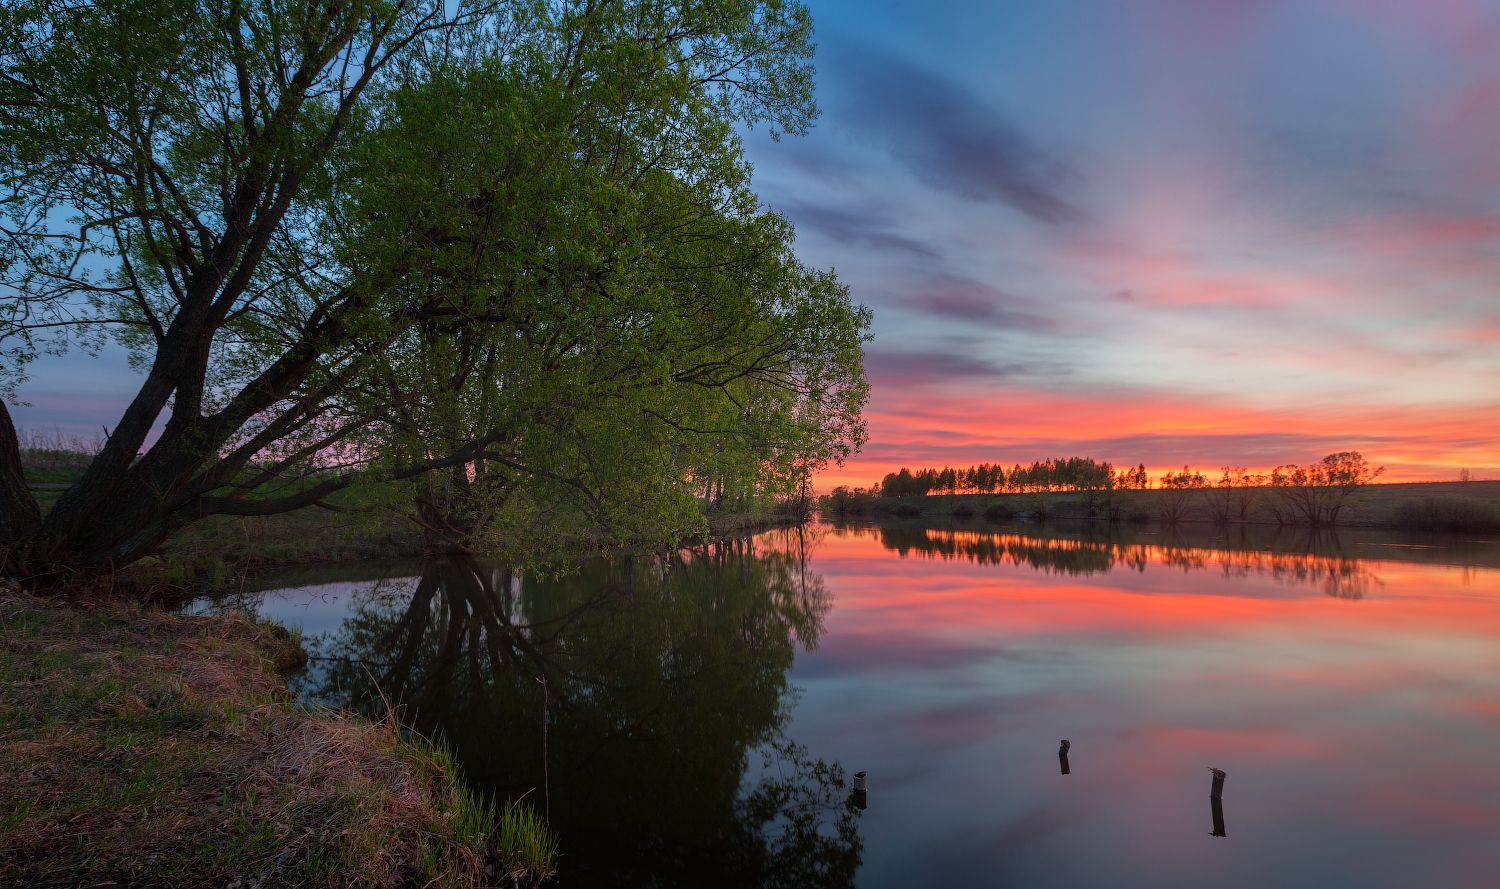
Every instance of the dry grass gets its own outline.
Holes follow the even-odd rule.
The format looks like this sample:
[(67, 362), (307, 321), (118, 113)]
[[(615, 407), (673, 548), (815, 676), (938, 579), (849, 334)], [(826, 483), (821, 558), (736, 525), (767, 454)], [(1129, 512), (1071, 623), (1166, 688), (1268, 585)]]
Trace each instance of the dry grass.
[(0, 763), (0, 885), (261, 886), (476, 886), (513, 880), (492, 851), (494, 821), (457, 782), (452, 762), (441, 750), (403, 738), (393, 722), (375, 723), (292, 705), (276, 666), (295, 663), (300, 650), (286, 634), (241, 618), (173, 616), (117, 606), (49, 607), (11, 589), (0, 589)]
[(1405, 528), (1458, 531), (1500, 531), (1500, 504), (1480, 500), (1459, 494), (1447, 493), (1408, 498), (1400, 502), (1394, 509), (1394, 523)]

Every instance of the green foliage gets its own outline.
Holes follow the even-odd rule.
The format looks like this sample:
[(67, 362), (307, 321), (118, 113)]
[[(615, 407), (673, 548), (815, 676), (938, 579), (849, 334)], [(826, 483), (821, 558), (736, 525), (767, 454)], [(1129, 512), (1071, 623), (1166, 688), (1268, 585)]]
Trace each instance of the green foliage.
[(879, 487), (870, 489), (839, 486), (820, 499), (819, 508), (834, 515), (858, 514), (863, 513), (881, 495)]
[[(390, 346), (364, 369), (360, 391), (421, 390), (381, 432), (383, 452), (400, 464), (482, 443), (474, 458), (418, 491), (428, 523), (517, 562), (539, 557), (525, 546), (579, 537), (597, 527), (601, 543), (669, 543), (702, 526), (695, 495), (715, 485), (768, 496), (787, 492), (819, 465), (846, 457), (864, 436), (859, 411), (866, 396), (859, 351), (869, 320), (832, 276), (803, 268), (790, 251), (792, 231), (782, 218), (759, 209), (736, 138), (721, 112), (675, 69), (639, 65), (634, 45), (607, 43), (594, 52), (632, 57), (589, 63), (600, 75), (584, 89), (560, 89), (574, 60), (537, 52), (482, 66), (438, 65), (425, 79), (395, 92), (350, 173), (361, 189), (338, 234), (349, 264), (420, 270), (409, 285), (432, 292), (392, 294)], [(475, 244), (504, 244), (506, 249), (475, 253)], [(416, 315), (402, 309), (413, 302), (430, 307)]]
[(818, 467), (844, 459), (864, 442), (862, 349), (871, 319), (833, 275), (798, 262), (788, 221), (759, 205), (738, 130), (763, 122), (775, 132), (803, 133), (813, 121), (811, 19), (802, 3), (776, 0), (550, 2), (255, 0), (227, 5), (183, 0), (112, 0), (84, 6), (49, 0), (0, 13), (0, 141), (16, 148), (1, 161), (4, 283), (21, 295), (0, 322), (8, 368), (18, 370), (41, 349), (114, 336), (147, 372), (139, 394), (84, 478), (47, 517), (44, 551), (75, 551), (75, 561), (119, 565), (140, 557), (173, 530), (209, 514), (261, 515), (303, 508), (362, 481), (403, 482), (430, 534), (530, 562), (545, 557), (550, 540), (668, 543), (702, 527), (698, 498), (746, 504), (799, 490)]
[[(431, 740), (419, 733), (405, 731), (396, 743), (397, 754), (427, 780), (444, 788), (449, 798), (445, 807), (451, 818), (449, 829), (453, 837), (471, 847), (497, 856), (505, 865), (513, 885), (534, 887), (539, 886), (556, 874), (558, 838), (532, 810), (517, 800), (499, 808), (490, 798), (459, 779), (460, 767), (448, 746), (439, 740)], [(442, 882), (446, 865), (434, 846), (425, 848), (433, 853), (423, 864), (426, 879)]]
[(558, 840), (532, 808), (517, 800), (506, 805), (499, 817), (495, 848), (519, 869), (539, 879), (555, 873), (558, 853)]

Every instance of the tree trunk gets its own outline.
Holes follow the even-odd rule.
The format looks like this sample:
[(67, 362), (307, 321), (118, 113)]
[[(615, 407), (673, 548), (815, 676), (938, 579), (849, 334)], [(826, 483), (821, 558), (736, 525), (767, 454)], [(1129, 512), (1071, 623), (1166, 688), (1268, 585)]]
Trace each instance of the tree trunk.
[(14, 563), (24, 560), (25, 552), (41, 523), (40, 509), (25, 479), (21, 459), (19, 443), (11, 417), (4, 402), (0, 399), (0, 569), (0, 573), (14, 573)]

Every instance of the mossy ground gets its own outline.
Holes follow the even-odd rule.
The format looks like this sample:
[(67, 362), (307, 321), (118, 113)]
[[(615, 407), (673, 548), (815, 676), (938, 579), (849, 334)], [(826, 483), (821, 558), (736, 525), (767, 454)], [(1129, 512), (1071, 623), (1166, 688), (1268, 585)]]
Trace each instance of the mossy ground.
[(283, 632), (237, 617), (172, 615), (116, 605), (56, 607), (10, 589), (0, 592), (0, 885), (259, 886), (473, 886), (518, 883), (494, 852), (494, 816), (459, 785), (450, 759), (427, 744), (406, 740), (392, 722), (376, 723), (294, 705), (278, 671), (298, 662), (301, 648)]

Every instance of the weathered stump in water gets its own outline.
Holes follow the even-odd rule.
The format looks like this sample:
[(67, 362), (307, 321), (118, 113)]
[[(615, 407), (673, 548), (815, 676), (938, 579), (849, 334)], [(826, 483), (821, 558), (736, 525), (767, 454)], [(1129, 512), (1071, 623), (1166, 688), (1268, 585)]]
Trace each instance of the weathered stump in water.
[(867, 809), (867, 772), (861, 771), (855, 773), (852, 791), (850, 797), (850, 804), (862, 812)]

